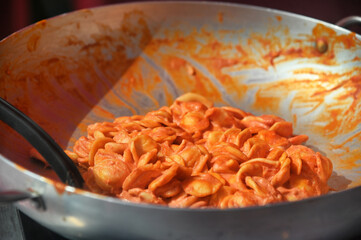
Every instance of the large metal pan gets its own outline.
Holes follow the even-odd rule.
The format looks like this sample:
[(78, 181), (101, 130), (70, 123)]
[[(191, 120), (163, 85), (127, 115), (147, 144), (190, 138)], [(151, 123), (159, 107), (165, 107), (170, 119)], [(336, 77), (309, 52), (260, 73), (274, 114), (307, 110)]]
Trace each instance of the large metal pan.
[(334, 172), (329, 183), (336, 191), (324, 196), (296, 202), (240, 209), (176, 209), (159, 206), (133, 204), (118, 199), (102, 196), (60, 184), (51, 170), (45, 169), (28, 159), (30, 145), (1, 122), (0, 141), (0, 189), (27, 192), (40, 197), (15, 203), (20, 210), (43, 225), (64, 236), (74, 239), (110, 239), (114, 238), (171, 239), (343, 239), (360, 233), (361, 213), (361, 161), (361, 37), (339, 27), (306, 17), (269, 9), (240, 5), (198, 2), (154, 2), (115, 5), (79, 11), (42, 21), (14, 34), (0, 42), (0, 95), (34, 119), (64, 148), (71, 147), (75, 139), (85, 132), (87, 124), (97, 121), (108, 121), (118, 115), (141, 114), (172, 102), (176, 96), (189, 91), (198, 92), (220, 105), (228, 104), (256, 114), (269, 113), (281, 116), (294, 124), (296, 133), (309, 134), (308, 144), (327, 155), (334, 162)]

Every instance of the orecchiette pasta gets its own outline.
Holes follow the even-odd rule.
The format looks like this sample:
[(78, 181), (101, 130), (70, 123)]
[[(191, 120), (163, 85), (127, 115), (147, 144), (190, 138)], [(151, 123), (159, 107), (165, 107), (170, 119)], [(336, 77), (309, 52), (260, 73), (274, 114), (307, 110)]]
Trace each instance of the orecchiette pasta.
[(233, 107), (214, 107), (212, 102), (197, 94), (189, 93), (181, 96), (169, 107), (164, 107), (141, 116), (119, 117), (112, 122), (96, 123), (88, 126), (88, 136), (80, 137), (76, 142), (72, 152), (65, 151), (82, 171), (88, 187), (91, 191), (116, 197), (133, 202), (159, 204), (178, 207), (202, 208), (206, 207), (225, 208), (244, 207), (254, 205), (262, 205), (284, 201), (293, 201), (327, 193), (329, 189), (327, 182), (332, 172), (332, 163), (328, 158), (301, 144), (309, 138), (305, 135), (294, 135), (292, 124), (279, 117), (271, 115), (256, 116)]

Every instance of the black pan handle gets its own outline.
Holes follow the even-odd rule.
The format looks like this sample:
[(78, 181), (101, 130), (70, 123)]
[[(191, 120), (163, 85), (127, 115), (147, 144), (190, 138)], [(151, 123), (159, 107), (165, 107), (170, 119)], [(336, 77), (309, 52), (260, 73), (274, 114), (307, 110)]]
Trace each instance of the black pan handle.
[(341, 27), (346, 28), (357, 33), (361, 34), (360, 30), (361, 22), (361, 16), (348, 16), (338, 21), (336, 24), (337, 25)]
[(348, 26), (356, 24), (361, 25), (361, 17), (359, 16), (350, 16), (346, 17), (338, 21), (336, 24), (337, 25), (341, 27), (347, 28)]
[(60, 147), (40, 126), (19, 110), (2, 98), (0, 98), (0, 120), (8, 125), (24, 137), (46, 160), (59, 177), (62, 182), (68, 185), (79, 188), (83, 188), (84, 181), (79, 171), (74, 163), (65, 153)]

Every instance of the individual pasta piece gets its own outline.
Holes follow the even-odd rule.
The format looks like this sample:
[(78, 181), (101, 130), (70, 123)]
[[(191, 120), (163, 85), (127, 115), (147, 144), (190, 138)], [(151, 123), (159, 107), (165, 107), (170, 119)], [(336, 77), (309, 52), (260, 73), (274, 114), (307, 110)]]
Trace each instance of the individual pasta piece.
[(263, 158), (267, 156), (269, 154), (270, 148), (268, 144), (264, 142), (256, 142), (251, 148), (247, 155), (247, 156), (249, 159), (258, 158)]
[(208, 207), (209, 204), (207, 200), (199, 200), (189, 206), (189, 208), (203, 208)]
[(252, 133), (255, 133), (259, 131), (260, 130), (264, 129), (268, 129), (270, 127), (266, 124), (269, 123), (263, 119), (263, 118), (251, 115), (244, 117), (241, 121), (242, 124), (246, 127), (250, 129)]
[[(110, 150), (104, 149), (99, 149), (95, 155), (94, 158), (94, 165), (95, 165), (100, 162), (104, 160), (105, 159), (113, 159), (121, 161), (125, 162), (124, 161), (124, 157), (120, 154), (117, 153)], [(129, 168), (132, 165), (128, 165)]]
[(219, 140), (221, 142), (226, 142), (231, 143), (239, 147), (242, 147), (245, 141), (252, 136), (248, 129), (242, 130), (238, 128), (229, 128), (224, 132)]
[[(332, 172), (332, 163), (328, 158), (324, 157), (320, 154), (315, 152), (311, 149), (305, 146), (299, 145), (294, 145), (292, 146), (286, 150), (286, 152), (290, 158), (294, 161), (296, 161), (299, 157), (302, 161), (303, 166), (304, 164), (308, 165), (309, 169), (313, 171), (320, 179), (324, 184), (327, 184), (327, 179), (331, 176)], [(303, 168), (304, 170), (304, 165)]]
[(132, 121), (134, 122), (125, 123), (121, 125), (122, 129), (129, 133), (140, 132), (144, 129), (146, 128), (142, 126), (139, 121)]
[(109, 194), (109, 188), (106, 189), (108, 190), (104, 190), (96, 183), (94, 175), (93, 167), (88, 167), (87, 170), (82, 173), (82, 177), (83, 177), (85, 182), (84, 187), (86, 190), (90, 190), (92, 192), (100, 194)]
[(235, 118), (241, 120), (245, 117), (251, 115), (251, 114), (244, 111), (238, 108), (233, 107), (229, 106), (222, 106), (224, 107), (220, 107), (225, 110), (229, 113)]
[(125, 149), (128, 147), (128, 144), (124, 143), (108, 142), (106, 144), (105, 142), (104, 148), (105, 150), (119, 154), (124, 154)]
[(91, 144), (89, 152), (89, 164), (90, 166), (94, 166), (94, 157), (98, 150), (104, 147), (106, 143), (113, 142), (113, 140), (112, 138), (104, 137), (98, 137), (100, 138), (96, 138)]
[(203, 154), (205, 155), (201, 155), (200, 157), (195, 163), (193, 167), (192, 175), (195, 175), (204, 171), (204, 170), (207, 171), (208, 169), (207, 164), (210, 159), (210, 155), (208, 154)]
[(149, 134), (150, 137), (157, 142), (160, 143), (167, 141), (171, 143), (176, 139), (177, 135), (176, 136), (176, 131), (174, 128), (168, 127), (157, 127), (153, 129), (152, 129)]
[(114, 133), (118, 131), (115, 127), (114, 123), (108, 122), (104, 122), (100, 123), (95, 123), (88, 126), (87, 130), (88, 134), (88, 138), (94, 138), (95, 131), (96, 132), (100, 132), (102, 133), (104, 137), (112, 137)]
[(118, 195), (117, 196), (122, 199), (132, 202), (140, 203), (144, 203), (157, 204), (164, 205), (165, 203), (163, 199), (158, 197), (153, 193), (150, 190), (146, 189), (136, 188), (132, 188), (127, 191), (123, 191)]
[(121, 129), (121, 126), (124, 124), (136, 121), (142, 120), (145, 117), (141, 115), (134, 115), (132, 116), (125, 116), (117, 117), (114, 121), (116, 127), (118, 127), (118, 129)]
[(117, 131), (113, 138), (113, 139), (116, 143), (123, 144), (128, 144), (131, 140), (132, 139), (129, 133), (123, 129), (121, 129)]
[(180, 124), (180, 122), (184, 117), (186, 114), (191, 113), (198, 113), (204, 115), (207, 109), (207, 107), (203, 104), (200, 102), (196, 102), (192, 101), (188, 102), (183, 102), (176, 100), (172, 105), (170, 108), (173, 116), (173, 122), (177, 124)]
[(320, 179), (323, 183), (327, 184), (328, 179), (330, 178), (332, 173), (333, 167), (332, 163), (329, 159), (318, 152), (317, 151), (316, 155), (317, 173)]
[(227, 130), (223, 132), (219, 140), (219, 141), (224, 142), (232, 143), (233, 144), (239, 146), (237, 143), (237, 137), (242, 131), (241, 129), (237, 128), (228, 128)]
[(221, 143), (217, 145), (216, 145), (210, 149), (210, 151), (213, 155), (214, 156), (223, 155), (227, 155), (231, 158), (236, 160), (240, 163), (244, 162), (248, 160), (248, 157), (236, 146), (229, 143)]
[(143, 127), (147, 129), (152, 128), (150, 129), (154, 128), (161, 127), (163, 126), (160, 122), (156, 121), (153, 119), (147, 118), (145, 118), (139, 121), (135, 121), (135, 123), (136, 123)]
[(254, 137), (249, 139), (248, 139), (243, 146), (242, 151), (247, 154), (247, 158), (249, 159), (256, 158), (266, 158), (270, 151), (270, 147), (265, 140), (264, 142), (263, 140), (256, 137)]
[(212, 161), (212, 171), (218, 173), (236, 173), (239, 169), (239, 163), (237, 160), (233, 159), (228, 155), (219, 155), (217, 156), (212, 158), (211, 163)]
[(289, 179), (290, 178), (291, 160), (288, 158), (286, 158), (281, 161), (280, 160), (281, 165), (280, 169), (271, 179), (271, 184), (275, 187), (281, 186), (286, 183)]
[(74, 152), (68, 151), (70, 150), (64, 150), (64, 151), (71, 160), (76, 163), (78, 162), (78, 158), (79, 156)]
[(292, 123), (284, 121), (279, 121), (281, 122), (275, 122), (269, 129), (270, 131), (274, 131), (277, 135), (287, 138), (291, 137), (293, 134), (293, 130)]
[(319, 180), (314, 174), (310, 171), (306, 174), (296, 175), (291, 175), (287, 185), (286, 186), (282, 186), (277, 188), (279, 192), (281, 192), (287, 201), (294, 201), (314, 196), (319, 196), (324, 193), (328, 191), (327, 187), (321, 184)]
[(173, 117), (171, 111), (169, 107), (163, 106), (165, 107), (160, 108), (159, 110), (153, 111), (150, 112), (145, 115), (144, 120), (145, 120), (149, 119), (164, 125), (167, 126), (171, 126), (169, 127), (175, 126), (175, 123), (173, 123)]
[(183, 208), (189, 207), (196, 202), (199, 198), (195, 196), (191, 195), (186, 194), (188, 193), (182, 192), (177, 195), (173, 197), (172, 198), (169, 202), (168, 204), (170, 207)]
[(257, 204), (260, 205), (264, 205), (272, 203), (281, 202), (283, 199), (282, 194), (277, 190), (274, 187), (267, 179), (258, 176), (254, 176), (252, 177), (248, 176), (244, 179), (246, 184), (249, 188), (253, 189), (254, 193), (257, 197)]
[(274, 147), (276, 148), (272, 148), (272, 149), (269, 153), (266, 158), (272, 160), (278, 160), (285, 151), (283, 148), (279, 147)]
[(150, 191), (154, 191), (158, 188), (166, 184), (172, 180), (175, 175), (176, 177), (177, 171), (179, 166), (176, 164), (172, 164), (171, 167), (161, 173), (163, 174), (161, 175), (155, 179), (149, 184), (148, 189), (152, 190)]
[(249, 191), (236, 191), (233, 195), (229, 195), (222, 199), (221, 203), (220, 204), (220, 208), (224, 209), (225, 208), (237, 208), (250, 206), (257, 205), (257, 200), (253, 192)]
[(128, 190), (134, 188), (139, 188), (144, 189), (148, 187), (148, 186), (151, 182), (162, 174), (162, 172), (160, 168), (160, 162), (155, 163), (157, 164), (149, 164), (135, 168), (127, 177), (124, 181), (122, 186), (123, 190)]
[(216, 193), (211, 195), (209, 202), (209, 206), (214, 207), (221, 207), (223, 200), (227, 197), (231, 196), (237, 191), (235, 188), (228, 186), (222, 186)]
[(223, 131), (218, 131), (219, 130), (215, 131), (206, 131), (203, 136), (206, 140), (205, 146), (206, 145), (209, 150), (211, 148), (219, 142), (223, 134), (224, 134)]
[(225, 110), (221, 108), (214, 107), (208, 109), (205, 114), (206, 118), (208, 118), (210, 122), (212, 125), (213, 126), (220, 128), (230, 128), (236, 125), (236, 123), (234, 120), (234, 119), (231, 114), (230, 114)]
[(184, 160), (180, 155), (174, 154), (173, 155), (169, 155), (171, 156), (165, 158), (165, 161), (168, 162), (173, 162), (179, 165), (180, 166), (181, 166), (185, 167), (186, 165), (185, 161)]
[(288, 139), (292, 145), (299, 145), (307, 141), (308, 140), (308, 136), (306, 135), (297, 135), (295, 136), (294, 136)]
[(92, 142), (87, 138), (85, 136), (81, 136), (75, 143), (73, 149), (74, 153), (75, 153), (78, 155), (77, 162), (83, 165), (85, 164), (88, 165), (89, 163), (89, 154)]
[(270, 114), (266, 115), (262, 115), (258, 117), (261, 118), (265, 124), (266, 124), (270, 127), (276, 123), (277, 122), (281, 122), (286, 121), (280, 117)]
[(242, 164), (241, 165), (235, 177), (236, 177), (237, 188), (241, 190), (246, 190), (247, 188), (246, 184), (245, 183), (245, 178), (248, 176), (257, 176), (262, 177), (268, 179), (270, 179), (279, 171), (280, 167), (280, 162), (278, 161), (269, 160), (265, 158), (257, 158), (250, 160)]
[(154, 149), (150, 151), (145, 153), (140, 157), (138, 162), (137, 165), (138, 166), (142, 166), (146, 165), (150, 163), (155, 163), (153, 162), (157, 160), (156, 154), (157, 156), (158, 150), (156, 149)]
[(281, 147), (285, 149), (287, 149), (290, 145), (290, 143), (287, 138), (279, 135), (274, 131), (272, 130), (262, 130), (258, 132), (257, 138), (261, 139), (262, 140), (268, 144), (270, 148)]
[(134, 138), (130, 144), (130, 149), (133, 158), (136, 163), (140, 160), (139, 159), (142, 155), (155, 149), (158, 150), (159, 148), (158, 143), (149, 136), (141, 134)]
[(201, 173), (197, 175), (189, 177), (182, 182), (182, 186), (185, 192), (193, 196), (198, 197), (203, 197), (208, 196), (217, 192), (222, 185), (222, 183), (215, 177), (208, 173)]
[(201, 103), (208, 108), (209, 108), (213, 107), (213, 103), (204, 97), (198, 94), (192, 93), (186, 93), (177, 98), (175, 101), (182, 102), (199, 102)]
[(247, 128), (243, 130), (237, 135), (236, 144), (238, 146), (241, 148), (243, 147), (245, 142), (252, 137), (252, 133), (251, 133), (250, 129)]
[(168, 199), (166, 198), (171, 198), (177, 195), (182, 191), (183, 191), (181, 184), (181, 182), (177, 179), (173, 178), (172, 180), (165, 184), (156, 188), (154, 191), (154, 192), (157, 196), (161, 196), (163, 198)]
[(242, 150), (246, 155), (248, 159), (257, 158), (264, 158), (268, 155), (270, 151), (270, 147), (267, 143), (267, 142), (257, 137), (253, 137), (249, 139), (248, 139), (243, 146)]
[(203, 113), (197, 112), (188, 112), (182, 117), (180, 121), (179, 126), (189, 133), (194, 133), (198, 131), (202, 131), (208, 128), (209, 124), (209, 120), (208, 119)]
[(185, 166), (189, 167), (193, 167), (196, 163), (201, 158), (202, 154), (202, 153), (198, 146), (192, 143), (187, 141), (183, 149), (181, 147), (180, 149), (182, 150), (176, 152), (175, 154), (179, 155), (184, 161), (185, 162)]
[(94, 165), (93, 170), (94, 178), (99, 187), (111, 193), (117, 193), (121, 190), (123, 183), (126, 178), (130, 173), (130, 169), (128, 168), (127, 164), (120, 160), (116, 159), (104, 159), (101, 161), (99, 161)]
[(302, 171), (302, 164), (303, 166), (302, 160), (299, 153), (293, 153), (291, 159), (290, 157), (291, 161), (291, 171), (293, 174), (300, 175)]
[(187, 178), (188, 178), (192, 175), (193, 171), (193, 168), (180, 165), (179, 164), (179, 168), (178, 169), (176, 178), (182, 181), (183, 181)]

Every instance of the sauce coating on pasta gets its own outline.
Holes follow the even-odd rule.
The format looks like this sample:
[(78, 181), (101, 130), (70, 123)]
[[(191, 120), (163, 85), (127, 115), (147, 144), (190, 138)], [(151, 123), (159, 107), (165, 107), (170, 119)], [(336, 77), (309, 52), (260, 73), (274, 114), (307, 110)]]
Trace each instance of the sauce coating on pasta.
[(79, 138), (74, 145), (73, 152), (66, 151), (70, 158), (76, 163), (83, 173), (87, 186), (91, 191), (116, 197), (133, 202), (167, 205), (171, 207), (199, 207), (229, 208), (262, 205), (284, 201), (293, 201), (327, 193), (329, 189), (327, 182), (332, 172), (332, 163), (328, 158), (301, 144), (309, 138), (305, 135), (294, 135), (291, 123), (273, 115), (256, 116), (233, 107), (213, 107), (213, 103), (201, 96), (193, 93), (188, 93), (181, 96), (169, 107), (163, 107), (158, 110), (150, 112), (143, 116), (138, 115), (115, 118), (114, 122), (95, 123), (88, 127), (88, 135)]

